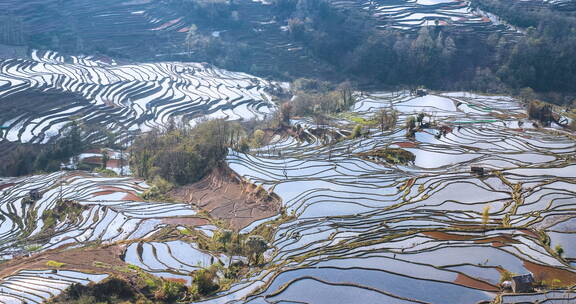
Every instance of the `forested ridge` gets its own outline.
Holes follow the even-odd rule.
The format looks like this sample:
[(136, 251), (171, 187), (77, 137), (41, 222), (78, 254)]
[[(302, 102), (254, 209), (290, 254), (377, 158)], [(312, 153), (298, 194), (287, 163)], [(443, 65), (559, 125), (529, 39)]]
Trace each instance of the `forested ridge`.
[[(160, 58), (181, 61), (208, 62), (224, 68), (285, 80), (312, 76), (335, 82), (351, 81), (365, 87), (406, 87), (422, 85), (433, 89), (450, 90), (469, 90), (504, 93), (518, 95), (522, 88), (530, 88), (552, 102), (559, 104), (572, 104), (575, 90), (571, 80), (576, 76), (576, 19), (574, 12), (545, 5), (535, 5), (536, 1), (472, 0), (471, 8), (496, 15), (510, 29), (493, 31), (474, 30), (465, 26), (452, 26), (441, 19), (429, 18), (419, 30), (404, 31), (374, 20), (374, 8), (363, 9), (342, 7), (330, 0), (273, 0), (267, 5), (256, 6), (244, 1), (198, 1), (172, 0), (163, 2), (162, 9), (177, 12), (183, 16), (173, 20), (189, 25), (177, 33), (160, 32), (155, 29), (140, 30), (135, 34), (118, 32), (119, 36), (106, 39), (98, 36), (100, 29), (90, 26), (92, 32), (81, 31), (85, 22), (82, 13), (67, 15), (61, 13), (62, 3), (46, 3), (40, 7), (50, 15), (61, 17), (49, 19), (45, 30), (36, 26), (36, 20), (26, 15), (29, 11), (8, 10), (0, 16), (0, 43), (40, 49), (51, 49), (72, 54), (85, 53), (105, 55), (124, 60), (154, 61)], [(118, 47), (122, 44), (137, 43), (138, 48)], [(278, 49), (270, 48), (270, 42), (278, 42)], [(278, 50), (286, 45), (287, 51)]]

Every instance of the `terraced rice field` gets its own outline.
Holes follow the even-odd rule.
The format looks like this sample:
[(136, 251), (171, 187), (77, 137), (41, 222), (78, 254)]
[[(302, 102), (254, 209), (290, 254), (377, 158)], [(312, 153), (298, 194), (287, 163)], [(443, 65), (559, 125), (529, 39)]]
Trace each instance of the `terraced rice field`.
[[(269, 145), (246, 154), (230, 151), (227, 160), (230, 167), (245, 178), (279, 194), (287, 211), (296, 218), (282, 225), (275, 234), (271, 249), (265, 253), (267, 264), (263, 270), (250, 272), (246, 278), (202, 303), (370, 303), (475, 303), (494, 300), (499, 294), (499, 282), (504, 270), (519, 274), (531, 272), (538, 281), (557, 281), (567, 285), (576, 284), (576, 250), (573, 239), (576, 228), (574, 209), (576, 193), (576, 143), (573, 136), (557, 127), (536, 128), (526, 119), (524, 107), (516, 100), (503, 96), (484, 96), (465, 93), (449, 93), (416, 97), (403, 93), (372, 92), (359, 94), (351, 115), (368, 119), (379, 109), (392, 108), (400, 112), (397, 127), (383, 131), (372, 125), (369, 137), (336, 141), (314, 135), (319, 127), (306, 118), (292, 122), (304, 126), (310, 140), (301, 141), (289, 136), (276, 136)], [(7, 260), (31, 251), (40, 252), (66, 245), (74, 248), (96, 241), (105, 245), (124, 240), (123, 260), (156, 275), (190, 280), (189, 272), (219, 260), (226, 265), (230, 259), (223, 254), (199, 249), (197, 244), (184, 241), (141, 241), (170, 224), (192, 227), (210, 237), (217, 228), (199, 217), (197, 208), (187, 204), (163, 202), (145, 202), (137, 196), (149, 186), (132, 178), (107, 178), (85, 173), (61, 173), (0, 180), (0, 257)], [(36, 303), (57, 293), (75, 280), (98, 281), (104, 277), (67, 271), (55, 274), (39, 269), (15, 273), (0, 282), (0, 303)], [(69, 218), (47, 231), (41, 214), (55, 206), (58, 199), (78, 201), (84, 207), (76, 218)], [(360, 158), (357, 153), (384, 147), (403, 148), (416, 156), (414, 162), (397, 165)], [(440, 137), (433, 128), (418, 132), (413, 140), (407, 139), (403, 127), (407, 117), (422, 112), (429, 113), (429, 118), (450, 130)], [(527, 295), (503, 295), (502, 303), (542, 300), (546, 303), (569, 303), (576, 295), (561, 290)], [(40, 189), (43, 197), (31, 205), (23, 200), (32, 189)], [(350, 130), (355, 123), (342, 119), (332, 123), (330, 128)], [(484, 177), (470, 174), (470, 166), (482, 166), (486, 171)], [(253, 222), (241, 231), (246, 234), (269, 219)], [(490, 206), (489, 222), (482, 223), (482, 212), (485, 206)], [(552, 248), (559, 243), (566, 250), (562, 259)]]
[[(523, 106), (511, 98), (480, 96), (462, 93), (453, 93), (416, 98), (403, 95), (397, 96), (387, 93), (373, 93), (362, 97), (353, 110), (367, 119), (376, 109), (393, 107), (401, 112), (399, 126), (408, 115), (425, 111), (454, 129), (438, 139), (432, 130), (417, 133), (415, 141), (407, 141), (401, 128), (383, 132), (373, 127), (371, 137), (325, 145), (320, 138), (311, 142), (299, 142), (291, 138), (280, 138), (270, 147), (260, 150), (258, 155), (230, 154), (228, 163), (236, 171), (255, 182), (271, 188), (283, 198), (285, 207), (298, 218), (281, 226), (276, 235), (268, 269), (251, 277), (208, 303), (355, 303), (360, 299), (365, 303), (474, 303), (493, 300), (499, 290), (498, 285), (503, 270), (521, 274), (532, 272), (538, 281), (558, 279), (567, 284), (576, 284), (573, 254), (567, 252), (561, 260), (542, 241), (537, 232), (548, 233), (556, 244), (571, 248), (570, 235), (575, 231), (572, 224), (576, 189), (575, 138), (555, 129), (535, 129), (525, 119)], [(353, 154), (375, 147), (404, 147), (416, 155), (415, 163), (406, 165), (388, 165), (356, 158)], [(575, 295), (559, 292), (555, 295), (525, 296), (521, 299), (573, 299)], [(492, 171), (483, 178), (470, 174), (470, 165), (482, 166)], [(481, 214), (484, 206), (490, 206), (490, 219), (485, 228), (482, 224)], [(519, 296), (504, 296), (504, 303), (519, 301)]]
[[(115, 62), (105, 62), (88, 57), (63, 56), (57, 53), (32, 51), (29, 59), (12, 59), (0, 60), (0, 125), (6, 128), (3, 133), (4, 140), (34, 143), (45, 143), (62, 131), (64, 126), (75, 120), (94, 125), (117, 134), (119, 142), (128, 142), (135, 134), (165, 125), (170, 121), (193, 120), (200, 117), (223, 117), (231, 120), (262, 118), (275, 108), (268, 90), (272, 89), (274, 84), (251, 75), (219, 69), (206, 64), (182, 63), (119, 64)], [(102, 140), (104, 134), (91, 134), (93, 143)]]
[(493, 16), (484, 12), (472, 9), (468, 1), (458, 0), (412, 0), (376, 1), (357, 1), (333, 0), (332, 2), (336, 7), (361, 9), (369, 12), (377, 22), (378, 29), (396, 29), (409, 32), (417, 32), (422, 26), (433, 26), (437, 25), (454, 27), (460, 34), (471, 33), (477, 35), (481, 35), (499, 32), (509, 35), (518, 35), (516, 31)]
[(520, 0), (520, 2), (528, 7), (538, 8), (540, 7), (547, 6), (562, 11), (572, 11), (576, 10), (576, 1), (572, 0)]

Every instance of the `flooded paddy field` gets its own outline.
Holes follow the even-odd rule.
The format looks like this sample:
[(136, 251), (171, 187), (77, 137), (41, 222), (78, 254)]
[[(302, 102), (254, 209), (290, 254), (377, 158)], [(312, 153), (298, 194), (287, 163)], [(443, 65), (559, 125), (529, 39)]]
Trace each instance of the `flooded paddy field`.
[[(96, 125), (118, 135), (118, 142), (127, 142), (137, 134), (165, 125), (171, 120), (192, 120), (199, 117), (226, 118), (231, 120), (261, 118), (272, 111), (275, 107), (267, 90), (273, 89), (274, 84), (251, 75), (219, 69), (207, 64), (173, 62), (142, 64), (118, 64), (114, 62), (104, 62), (91, 57), (64, 56), (54, 52), (42, 52), (32, 51), (29, 59), (12, 59), (0, 60), (0, 122), (4, 128), (2, 137), (7, 141), (29, 143), (47, 143), (53, 136), (58, 136), (66, 125), (73, 121), (80, 121), (87, 125)], [(102, 140), (102, 134), (89, 134), (93, 143)]]
[[(285, 214), (291, 217), (275, 229), (263, 268), (254, 268), (227, 290), (221, 291), (201, 303), (488, 303), (495, 300), (504, 303), (544, 301), (567, 304), (575, 296), (561, 288), (576, 284), (576, 253), (573, 236), (576, 231), (576, 140), (559, 126), (535, 127), (526, 117), (524, 106), (517, 100), (504, 96), (486, 96), (461, 92), (439, 93), (416, 98), (405, 92), (366, 92), (357, 94), (357, 101), (346, 116), (331, 118), (326, 125), (318, 125), (310, 118), (293, 119), (292, 125), (300, 125), (306, 135), (306, 141), (287, 134), (274, 136), (269, 145), (243, 153), (230, 151), (226, 160), (229, 167), (242, 178), (280, 196)], [(0, 258), (8, 262), (29, 255), (42, 257), (63, 248), (70, 252), (70, 264), (54, 274), (42, 263), (0, 271), (0, 303), (39, 303), (77, 281), (101, 281), (108, 271), (96, 265), (76, 266), (72, 253), (89, 245), (108, 246), (101, 259), (110, 265), (129, 263), (155, 275), (190, 280), (189, 273), (217, 261), (225, 265), (244, 258), (206, 250), (191, 238), (183, 237), (179, 239), (160, 237), (171, 227), (181, 231), (187, 228), (210, 238), (219, 228), (209, 221), (195, 204), (164, 201), (146, 201), (140, 196), (149, 186), (143, 181), (130, 177), (109, 178), (93, 173), (71, 171), (0, 180)], [(386, 130), (377, 125), (364, 125), (365, 137), (336, 139), (317, 130), (330, 129), (345, 135), (357, 124), (349, 117), (369, 119), (381, 109), (398, 110), (397, 125)], [(531, 272), (538, 283), (559, 285), (559, 290), (518, 295), (501, 293), (500, 283), (506, 273), (523, 274)], [(391, 162), (361, 156), (379, 149), (402, 149), (414, 155), (413, 161)], [(66, 217), (51, 222), (48, 210), (59, 210), (61, 201), (74, 201), (79, 205)], [(405, 122), (424, 112), (423, 126), (410, 138), (406, 137)], [(250, 233), (282, 215), (256, 221), (242, 228), (239, 233)], [(275, 109), (253, 93), (251, 101), (269, 110)], [(32, 203), (26, 199), (35, 188), (43, 195)], [(258, 86), (248, 88), (251, 80), (242, 80), (247, 87), (230, 90), (257, 90)], [(165, 121), (148, 114), (150, 121), (160, 124)], [(471, 173), (471, 167), (483, 168), (482, 174)], [(558, 244), (564, 249), (562, 256), (554, 249)], [(166, 101), (167, 107), (180, 101)], [(174, 97), (173, 90), (162, 95)], [(255, 116), (251, 111), (238, 115)], [(34, 118), (22, 117), (23, 122)]]

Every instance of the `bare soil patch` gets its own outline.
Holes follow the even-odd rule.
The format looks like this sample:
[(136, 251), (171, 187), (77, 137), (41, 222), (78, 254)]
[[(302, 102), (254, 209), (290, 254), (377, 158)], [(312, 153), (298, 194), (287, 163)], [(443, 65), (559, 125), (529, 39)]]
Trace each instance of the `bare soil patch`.
[(270, 217), (279, 213), (281, 204), (280, 199), (277, 195), (269, 193), (261, 187), (257, 187), (252, 184), (248, 183), (230, 169), (221, 167), (216, 169), (201, 180), (193, 184), (176, 188), (167, 194), (175, 200), (191, 203), (209, 213), (213, 217), (225, 221), (232, 229), (239, 230), (247, 226), (257, 220)]
[(123, 266), (125, 265), (121, 258), (122, 253), (124, 249), (124, 245), (113, 245), (96, 248), (80, 248), (67, 250), (57, 249), (47, 251), (27, 257), (13, 259), (1, 265), (0, 270), (0, 279), (10, 276), (22, 270), (38, 270), (53, 269), (47, 265), (47, 261), (53, 261), (65, 263), (60, 269), (65, 270), (72, 270), (85, 272), (102, 273), (108, 273), (115, 272), (110, 268), (106, 268), (95, 266), (94, 262), (98, 262), (113, 266)]

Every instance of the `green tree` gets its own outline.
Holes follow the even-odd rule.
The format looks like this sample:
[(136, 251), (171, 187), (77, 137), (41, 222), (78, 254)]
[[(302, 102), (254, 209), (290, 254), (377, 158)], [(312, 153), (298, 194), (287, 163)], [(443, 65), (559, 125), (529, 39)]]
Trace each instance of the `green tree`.
[(249, 258), (249, 262), (252, 261), (257, 264), (260, 259), (261, 255), (269, 248), (267, 243), (263, 237), (258, 235), (250, 235), (245, 242), (245, 248)]
[(226, 229), (222, 230), (220, 230), (215, 233), (214, 236), (215, 240), (221, 243), (222, 243), (223, 247), (225, 251), (228, 251), (228, 243), (232, 240), (233, 234), (234, 233), (230, 230)]

